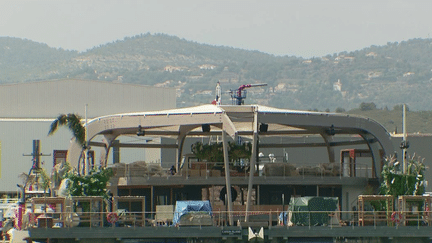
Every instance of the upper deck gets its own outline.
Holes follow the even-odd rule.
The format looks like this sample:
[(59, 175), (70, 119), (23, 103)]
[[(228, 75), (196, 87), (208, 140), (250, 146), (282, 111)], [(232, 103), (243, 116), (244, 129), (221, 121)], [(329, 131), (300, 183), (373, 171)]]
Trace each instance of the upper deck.
[[(151, 201), (149, 207), (153, 210), (157, 204), (172, 204), (178, 197), (187, 200), (200, 200), (210, 196), (214, 199), (220, 192), (211, 193), (216, 186), (224, 186), (231, 189), (233, 184), (239, 187), (241, 205), (245, 203), (247, 212), (252, 204), (272, 204), (271, 201), (279, 201), (280, 195), (321, 195), (320, 188), (327, 185), (335, 187), (323, 189), (328, 194), (341, 197), (344, 186), (357, 186), (356, 193), (367, 185), (367, 178), (377, 178), (381, 170), (381, 160), (394, 152), (390, 136), (383, 126), (372, 120), (366, 118), (335, 113), (330, 113), (288, 110), (256, 105), (240, 106), (226, 106), (205, 105), (188, 108), (149, 112), (126, 113), (100, 117), (92, 120), (86, 125), (88, 144), (94, 148), (100, 146), (103, 156), (95, 161), (101, 161), (101, 166), (106, 166), (111, 148), (116, 148), (118, 152), (123, 148), (146, 149), (175, 149), (174, 167), (179, 174), (170, 176), (149, 176), (139, 172), (139, 168), (130, 168), (120, 172), (111, 184), (111, 192), (123, 195), (150, 195)], [(185, 148), (186, 138), (208, 138), (217, 137), (221, 144), (219, 150), (223, 164), (218, 171), (210, 164), (201, 165), (197, 168), (192, 168), (193, 164), (184, 169), (181, 165), (182, 154), (190, 152)], [(256, 169), (260, 170), (260, 154), (272, 150), (276, 156), (283, 156), (300, 148), (309, 149), (292, 169), (283, 163), (281, 169), (275, 169), (278, 173), (270, 173), (270, 167), (264, 174), (254, 173)], [(250, 173), (241, 174), (229, 156), (230, 144), (239, 144), (251, 142), (250, 155), (245, 164)], [(72, 166), (85, 165), (89, 162), (80, 161), (84, 148), (76, 143), (72, 143), (68, 153), (68, 160)], [(327, 154), (313, 167), (307, 167), (308, 157), (317, 150), (323, 150)], [(359, 173), (355, 158), (364, 154), (370, 158), (363, 176)], [(233, 211), (233, 201), (231, 193), (226, 193), (228, 210)], [(132, 142), (123, 142), (122, 137), (145, 137), (149, 139), (137, 139)], [(343, 207), (350, 208), (351, 200), (348, 195)], [(337, 169), (335, 165), (339, 163), (336, 155), (340, 151), (342, 159)], [(345, 148), (357, 148), (359, 151), (352, 150), (342, 154)], [(171, 143), (162, 142), (162, 138), (171, 138)], [(291, 173), (285, 173), (284, 169), (289, 169)], [(282, 188), (288, 185), (294, 188)]]

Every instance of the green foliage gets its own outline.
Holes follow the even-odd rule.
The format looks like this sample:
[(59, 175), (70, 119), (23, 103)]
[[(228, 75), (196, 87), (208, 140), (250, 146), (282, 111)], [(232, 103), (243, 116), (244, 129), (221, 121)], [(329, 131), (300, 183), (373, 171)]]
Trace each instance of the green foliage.
[(364, 111), (369, 110), (373, 110), (377, 109), (376, 104), (372, 102), (369, 103), (363, 102), (360, 105), (360, 110)]
[[(201, 161), (214, 162), (220, 162), (224, 161), (223, 150), (223, 144), (221, 143), (208, 144), (204, 144), (200, 142), (196, 142), (191, 146), (191, 150), (194, 155)], [(228, 156), (230, 161), (235, 161), (242, 158), (250, 159), (251, 155), (251, 143), (245, 143), (238, 145), (232, 142), (228, 142)]]
[(223, 150), (223, 144), (221, 143), (215, 143), (210, 145), (201, 143), (202, 142), (197, 142), (191, 145), (191, 150), (194, 155), (201, 161), (214, 162), (219, 162), (224, 161)]
[[(393, 108), (394, 111), (397, 111), (402, 112), (403, 110), (403, 104), (397, 104), (399, 105), (395, 105)], [(408, 105), (406, 105), (406, 106), (406, 110), (408, 113), (409, 109)]]
[(68, 190), (71, 196), (102, 196), (107, 197), (107, 184), (113, 174), (112, 168), (105, 168), (101, 167), (97, 169), (92, 169), (88, 175), (79, 175), (75, 173), (67, 173), (66, 178), (70, 180), (68, 186)]
[(42, 179), (42, 183), (41, 185), (44, 190), (45, 191), (46, 191), (50, 188), (51, 184), (51, 179), (44, 168), (38, 168), (36, 172), (40, 174)]
[(66, 115), (64, 114), (59, 115), (52, 123), (51, 122), (50, 129), (47, 135), (51, 135), (54, 134), (57, 130), (59, 126), (67, 126), (71, 132), (72, 132), (78, 143), (84, 146), (85, 144), (85, 129), (81, 123), (81, 119), (82, 119), (79, 115), (70, 113)]
[[(397, 129), (399, 133), (402, 131), (402, 110), (384, 110), (378, 109), (374, 110), (362, 111), (359, 109), (348, 110), (347, 113), (367, 117), (374, 120), (378, 122), (386, 128), (389, 132), (393, 132)], [(432, 119), (432, 111), (419, 111), (417, 112), (413, 111), (409, 111), (406, 118), (408, 126), (407, 127), (407, 133), (432, 133), (432, 123), (430, 122)]]
[[(153, 34), (145, 33), (102, 45), (82, 53), (51, 48), (44, 44), (16, 38), (0, 37), (0, 83), (16, 83), (29, 81), (64, 78), (72, 78), (114, 81), (121, 75), (123, 83), (133, 83), (145, 85), (161, 85), (168, 81), (173, 81), (167, 86), (179, 89), (178, 107), (192, 106), (211, 102), (213, 95), (199, 96), (198, 91), (213, 90), (217, 81), (221, 81), (223, 91), (238, 88), (240, 84), (257, 83), (268, 83), (268, 87), (263, 88), (264, 92), (255, 93), (256, 89), (251, 89), (245, 104), (258, 103), (283, 108), (307, 110), (313, 108), (334, 110), (342, 105), (347, 110), (358, 108), (361, 103), (368, 104), (372, 101), (379, 107), (390, 107), (407, 102), (412, 110), (432, 110), (431, 93), (432, 91), (430, 65), (432, 61), (431, 39), (414, 39), (397, 43), (390, 42), (383, 46), (371, 46), (358, 51), (337, 53), (320, 58), (316, 57), (307, 60), (300, 57), (288, 56), (276, 56), (256, 51), (243, 50), (224, 46), (213, 46), (199, 43), (164, 34)], [(222, 99), (224, 104), (231, 104), (229, 95), (224, 91)], [(341, 90), (335, 90), (332, 85), (341, 80)], [(164, 70), (166, 66), (176, 67), (178, 71), (169, 72)], [(200, 69), (203, 64), (212, 65), (213, 69)]]
[(335, 112), (337, 113), (341, 113), (345, 112), (345, 109), (340, 107), (336, 108)]
[(28, 80), (33, 80), (45, 78), (58, 70), (59, 64), (71, 59), (79, 54), (77, 51), (68, 51), (61, 49), (52, 48), (43, 43), (39, 43), (24, 39), (8, 37), (0, 37), (0, 83), (16, 83)]
[(385, 160), (385, 164), (381, 173), (382, 177), (382, 182), (380, 188), (380, 194), (385, 195), (392, 195), (395, 197), (402, 195), (422, 195), (425, 191), (425, 179), (424, 177), (425, 167), (424, 163), (417, 158), (413, 156), (407, 160), (407, 168), (406, 173), (402, 172), (401, 164), (394, 158), (389, 158)]

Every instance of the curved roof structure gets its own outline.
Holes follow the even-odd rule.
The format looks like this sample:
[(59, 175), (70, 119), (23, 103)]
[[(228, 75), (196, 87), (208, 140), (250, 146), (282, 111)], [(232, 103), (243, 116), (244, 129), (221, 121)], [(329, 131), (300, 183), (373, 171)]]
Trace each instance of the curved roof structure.
[[(329, 154), (329, 161), (334, 163), (334, 146), (347, 146), (365, 143), (370, 150), (374, 162), (380, 160), (383, 155), (388, 155), (394, 152), (389, 133), (379, 123), (367, 118), (336, 113), (329, 113), (280, 109), (257, 105), (229, 106), (203, 105), (194, 107), (158, 111), (118, 114), (99, 117), (87, 122), (87, 136), (90, 145), (103, 147), (108, 154), (114, 140), (119, 136), (135, 134), (149, 136), (171, 137), (177, 139), (177, 143), (168, 145), (160, 144), (119, 144), (120, 147), (146, 147), (151, 148), (160, 147), (177, 148), (178, 152), (177, 163), (181, 158), (183, 142), (186, 136), (203, 136), (227, 134), (234, 139), (238, 136), (247, 137), (254, 140), (254, 136), (277, 136), (316, 135), (323, 137), (323, 143), (313, 143), (291, 144), (287, 143), (269, 144), (259, 144), (258, 147), (293, 147), (297, 146), (310, 147), (326, 147)], [(83, 149), (73, 142), (68, 154), (68, 159), (73, 166), (77, 166)], [(336, 141), (332, 138), (338, 135), (355, 135), (357, 139), (348, 139), (344, 141)], [(103, 143), (91, 141), (97, 136), (104, 136)], [(375, 163), (375, 171), (379, 172), (378, 163)]]
[[(178, 170), (182, 154), (184, 141), (187, 136), (203, 136), (218, 135), (222, 136), (226, 187), (231, 189), (230, 169), (228, 153), (228, 136), (237, 141), (237, 136), (248, 137), (252, 142), (252, 153), (249, 165), (250, 170), (247, 196), (246, 213), (250, 210), (252, 193), (253, 181), (259, 149), (263, 147), (274, 148), (301, 147), (327, 147), (329, 163), (335, 162), (335, 155), (334, 148), (338, 146), (354, 146), (360, 144), (366, 145), (368, 149), (364, 151), (372, 156), (372, 174), (374, 178), (381, 169), (378, 162), (385, 155), (394, 152), (389, 133), (378, 123), (370, 119), (333, 113), (326, 113), (278, 109), (259, 105), (229, 106), (203, 105), (195, 107), (151, 112), (127, 113), (100, 117), (92, 120), (87, 125), (87, 136), (89, 145), (105, 148), (105, 157), (101, 161), (102, 165), (106, 165), (106, 159), (115, 139), (122, 135), (126, 135), (170, 137), (176, 138), (176, 144), (152, 144), (146, 143), (134, 144), (116, 143), (115, 146), (124, 147), (163, 148), (168, 147), (177, 149), (176, 166)], [(293, 136), (306, 134), (321, 136), (324, 142), (295, 143), (283, 142), (268, 144), (258, 143), (259, 137), (264, 136)], [(84, 148), (73, 142), (68, 154), (68, 161), (74, 166), (78, 166)], [(228, 211), (233, 212), (233, 206), (231, 194), (227, 192)], [(337, 140), (333, 138), (340, 135), (351, 135), (345, 140)], [(95, 142), (91, 141), (98, 136), (103, 136), (103, 142)], [(233, 224), (233, 216), (229, 213), (230, 224)], [(88, 159), (84, 168), (90, 168)], [(352, 134), (357, 139), (352, 139)], [(244, 220), (248, 221), (248, 215)]]

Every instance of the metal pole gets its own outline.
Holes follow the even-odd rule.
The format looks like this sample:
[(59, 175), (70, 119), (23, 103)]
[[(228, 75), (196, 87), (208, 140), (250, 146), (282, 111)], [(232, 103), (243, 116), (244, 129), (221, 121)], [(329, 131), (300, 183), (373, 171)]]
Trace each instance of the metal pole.
[(226, 202), (228, 207), (229, 220), (229, 224), (233, 226), (233, 219), (232, 215), (233, 205), (231, 191), (231, 187), (230, 170), (229, 166), (230, 166), (229, 162), (228, 151), (228, 146), (226, 130), (222, 132), (223, 148), (224, 160), (225, 170), (226, 188), (227, 194), (227, 198)]
[(88, 155), (89, 151), (88, 145), (89, 145), (88, 141), (88, 136), (87, 127), (88, 123), (87, 116), (88, 104), (86, 104), (85, 107), (85, 147), (85, 154), (84, 152), (85, 160), (85, 173), (87, 176), (90, 172), (89, 153)]
[(282, 204), (283, 208), (282, 206), (282, 212), (284, 212), (285, 200), (285, 194), (282, 194)]
[(248, 222), (250, 206), (252, 205), (251, 198), (252, 200), (253, 180), (255, 172), (255, 166), (257, 154), (257, 150), (258, 130), (258, 119), (257, 114), (256, 107), (254, 107), (254, 112), (253, 131), (252, 152), (250, 164), (250, 170), (248, 186), (247, 199), (246, 209), (245, 222)]
[(407, 141), (406, 124), (406, 104), (403, 104), (403, 145), (404, 143), (403, 152), (403, 172), (405, 175), (407, 167), (406, 162), (406, 145)]

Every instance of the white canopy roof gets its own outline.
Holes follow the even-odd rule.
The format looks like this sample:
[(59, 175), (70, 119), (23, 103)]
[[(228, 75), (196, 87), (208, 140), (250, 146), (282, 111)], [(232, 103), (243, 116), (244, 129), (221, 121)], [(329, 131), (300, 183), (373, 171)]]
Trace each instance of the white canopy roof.
[[(256, 105), (229, 106), (203, 105), (194, 107), (157, 111), (118, 114), (99, 117), (89, 121), (87, 131), (89, 143), (93, 146), (101, 146), (106, 148), (107, 155), (114, 140), (119, 136), (127, 134), (138, 134), (148, 136), (169, 136), (177, 139), (178, 156), (181, 156), (182, 142), (186, 136), (206, 136), (218, 134), (224, 132), (233, 138), (237, 136), (251, 136), (256, 132), (258, 136), (292, 136), (302, 134), (315, 134), (323, 137), (326, 142), (322, 145), (327, 147), (330, 153), (334, 146), (341, 145), (332, 142), (332, 136), (342, 134), (357, 135), (370, 149), (376, 160), (383, 154), (389, 154), (394, 151), (388, 132), (379, 123), (367, 118), (336, 113), (330, 113), (292, 110)], [(74, 142), (68, 152), (69, 162), (76, 167), (83, 149)], [(105, 144), (91, 142), (98, 134), (105, 137)], [(138, 145), (143, 147), (156, 145)], [(133, 146), (127, 143), (122, 146)], [(360, 141), (352, 141), (354, 145)], [(203, 129), (210, 126), (210, 130)], [(348, 145), (349, 140), (343, 145)], [(288, 143), (282, 146), (289, 146)]]

